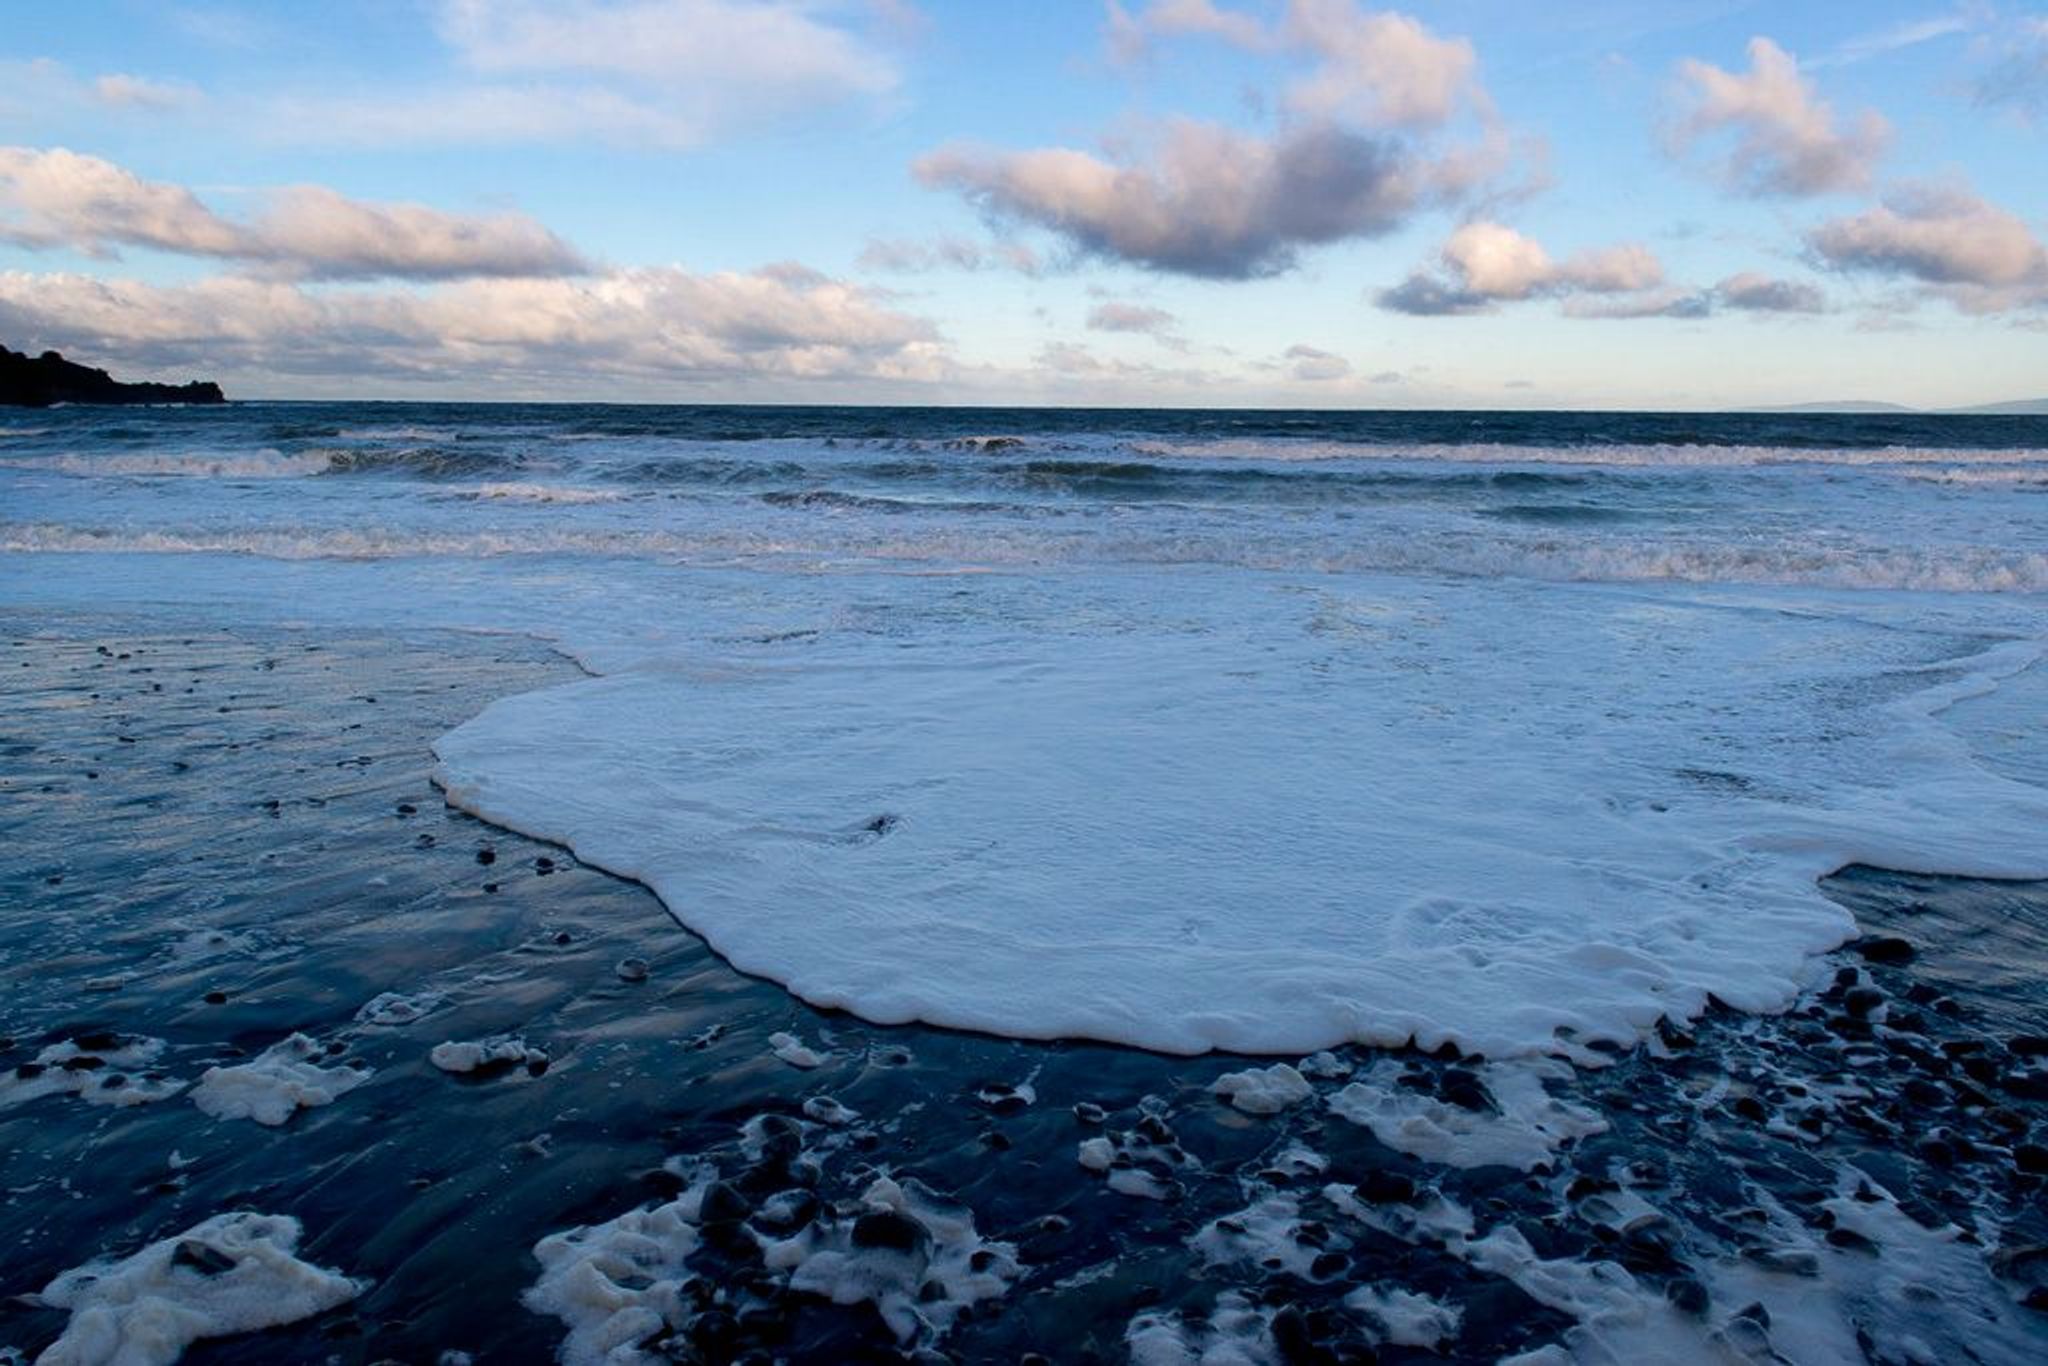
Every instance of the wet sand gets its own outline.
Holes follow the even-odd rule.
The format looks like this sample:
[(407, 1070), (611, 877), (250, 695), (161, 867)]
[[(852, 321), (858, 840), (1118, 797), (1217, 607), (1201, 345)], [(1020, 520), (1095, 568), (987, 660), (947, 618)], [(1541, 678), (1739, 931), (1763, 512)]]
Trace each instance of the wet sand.
[[(352, 1302), (292, 1326), (197, 1345), (188, 1362), (555, 1360), (564, 1324), (522, 1306), (544, 1236), (674, 1199), (706, 1158), (758, 1212), (778, 1179), (740, 1131), (763, 1113), (797, 1121), (816, 1194), (851, 1210), (880, 1171), (914, 1179), (972, 1210), (979, 1234), (1011, 1244), (1022, 1272), (1004, 1293), (901, 1341), (869, 1304), (834, 1305), (763, 1268), (752, 1241), (707, 1246), (692, 1259), (702, 1298), (650, 1340), (673, 1360), (892, 1360), (917, 1349), (964, 1361), (1125, 1361), (1133, 1318), (1149, 1315), (1197, 1345), (1234, 1321), (1217, 1295), (1243, 1293), (1251, 1348), (1289, 1360), (1488, 1360), (1558, 1342), (1585, 1313), (1427, 1228), (1363, 1223), (1329, 1192), (1365, 1188), (1367, 1203), (1412, 1213), (1439, 1190), (1488, 1230), (1513, 1228), (1542, 1261), (1614, 1264), (1717, 1341), (1774, 1330), (1708, 1294), (1701, 1264), (1763, 1261), (1760, 1198), (1823, 1244), (1888, 1265), (1911, 1251), (1843, 1225), (1835, 1201), (1862, 1198), (1978, 1246), (2011, 1315), (1988, 1327), (1911, 1306), (1855, 1310), (1876, 1347), (1903, 1360), (1904, 1331), (1999, 1362), (2048, 1324), (2048, 1212), (2033, 1155), (2048, 1138), (2048, 1070), (2025, 1036), (2048, 1033), (2041, 986), (2048, 888), (1850, 870), (1828, 884), (1873, 934), (1901, 934), (1917, 951), (1836, 954), (1843, 977), (1775, 1020), (1720, 1013), (1551, 1090), (1607, 1124), (1536, 1165), (1457, 1168), (1394, 1149), (1326, 1104), (1350, 1079), (1310, 1078), (1315, 1097), (1264, 1117), (1222, 1104), (1210, 1086), (1245, 1059), (1160, 1057), (1101, 1045), (1018, 1043), (821, 1013), (724, 965), (643, 890), (447, 807), (429, 781), (431, 741), (497, 697), (574, 677), (572, 664), (519, 638), (193, 632), (18, 617), (0, 620), (0, 990), (0, 1216), (0, 1344), (32, 1357), (65, 1330), (66, 1315), (31, 1298), (55, 1274), (244, 1208), (301, 1220), (300, 1257), (370, 1283)], [(353, 1068), (360, 1084), (275, 1126), (206, 1114), (189, 1091), (132, 1106), (22, 1090), (39, 1051), (72, 1040), (87, 1054), (133, 1035), (165, 1044), (127, 1086), (196, 1082), (209, 1067), (245, 1064), (295, 1033), (316, 1041), (322, 1068)], [(1473, 1084), (1476, 1060), (1346, 1050), (1342, 1070), (1392, 1069), (1395, 1090), (1483, 1114), (1500, 1103)], [(1460, 1314), (1441, 1352), (1410, 1344), (1343, 1299), (1361, 1284), (1425, 1293)], [(518, 1037), (535, 1063), (462, 1076), (433, 1065), (435, 1044)], [(357, 1014), (384, 992), (433, 1003), (412, 1023), (369, 1024)], [(1280, 1252), (1244, 1213), (1277, 1196), (1293, 1201)], [(1191, 1246), (1221, 1218), (1244, 1257)], [(1167, 1198), (1118, 1193), (1110, 1177), (1135, 1170)], [(824, 1060), (799, 1068), (775, 1050), (784, 1032)], [(1094, 1138), (1108, 1138), (1107, 1172), (1076, 1159)], [(1828, 1267), (1779, 1279), (1834, 1286)], [(859, 1116), (830, 1123), (826, 1097)]]

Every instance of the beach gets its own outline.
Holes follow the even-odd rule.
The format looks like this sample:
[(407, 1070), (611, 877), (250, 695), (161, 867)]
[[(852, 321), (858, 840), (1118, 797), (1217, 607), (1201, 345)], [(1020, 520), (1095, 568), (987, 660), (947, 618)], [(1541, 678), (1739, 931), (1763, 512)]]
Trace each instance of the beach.
[[(961, 564), (957, 505), (924, 558), (842, 558), (877, 525), (921, 514), (769, 500), (722, 472), (705, 518), (747, 499), (783, 531), (747, 565), (621, 556), (620, 544), (700, 514), (625, 490), (651, 524), (617, 526), (619, 484), (585, 474), (548, 495), (478, 495), (478, 460), (343, 474), (54, 472), (45, 447), (14, 466), (0, 779), (7, 898), (0, 1088), (0, 1342), (26, 1361), (131, 1328), (143, 1294), (204, 1309), (189, 1361), (1306, 1360), (1947, 1359), (2029, 1361), (2048, 1339), (2047, 1065), (2039, 985), (2048, 888), (1946, 867), (1743, 881), (1711, 913), (1769, 910), (1687, 960), (1603, 911), (1584, 859), (1492, 829), (1492, 860), (1332, 861), (1328, 805), (1371, 761), (1332, 727), (1367, 705), (1363, 669), (1425, 750), (1482, 738), (1445, 784), (1516, 772), (1514, 716), (1459, 680), (1506, 676), (1457, 657), (1468, 616), (1525, 669), (1550, 668), (1559, 634), (1661, 644), (1674, 695), (1715, 700), (1698, 659), (1744, 661), (1726, 698), (1773, 722), (1637, 786), (1630, 757), (1677, 742), (1655, 717), (1604, 730), (1576, 703), (1547, 715), (1563, 746), (1610, 745), (1607, 850), (1668, 858), (1658, 818), (1680, 815), (1701, 847), (1775, 801), (1795, 872), (1835, 855), (1848, 809), (1874, 847), (1900, 822), (1882, 743), (1909, 736), (1930, 780), (1906, 840), (2007, 873), (2033, 855), (2003, 834), (2019, 807), (1936, 828), (1951, 805), (2035, 789), (2047, 749), (2017, 606), (1985, 592), (1480, 580), (1323, 567)], [(1357, 978), (1370, 947), (1305, 888), (1369, 886), (1370, 868), (1455, 889), (1576, 887), (1550, 914), (1405, 957), (1424, 1029), (1310, 988), (1319, 959)], [(1179, 912), (1154, 939), (1137, 918), (1104, 941), (1100, 990), (958, 949), (932, 917), (951, 884), (1028, 925), (1033, 896), (1144, 911), (1131, 885), (1169, 888)], [(1415, 787), (1388, 767), (1368, 818), (1426, 842), (1474, 806), (1474, 789)], [(1107, 511), (996, 513), (999, 521), (1204, 519), (1120, 473)], [(1418, 501), (1526, 506), (1533, 486), (1460, 461)], [(901, 960), (862, 887), (912, 888), (925, 957)], [(1209, 954), (1270, 966), (1270, 983), (1215, 987), (1207, 1014), (1176, 1003)], [(362, 551), (365, 517), (439, 519), (401, 552)], [(1557, 961), (1582, 975), (1577, 998), (1500, 995)], [(1131, 748), (1151, 716), (1187, 730), (1199, 750)], [(1316, 743), (1287, 749), (1234, 713), (1258, 706)], [(1126, 865), (1055, 866), (1110, 829)], [(167, 526), (123, 525), (124, 551), (92, 520), (155, 505)], [(426, 449), (519, 447), (451, 423)], [(982, 478), (973, 452), (917, 457), (944, 479)], [(1840, 649), (1816, 690), (1799, 640)], [(1653, 874), (1603, 873), (1640, 908)], [(542, 556), (499, 553), (515, 535), (554, 537)], [(276, 554), (283, 535), (329, 537), (312, 555)], [(1435, 728), (1420, 699), (1474, 704)], [(50, 549), (61, 520), (101, 549)], [(1753, 972), (1805, 934), (1781, 979)], [(1207, 905), (1191, 877), (1229, 876)], [(417, 451), (419, 435), (356, 444)]]

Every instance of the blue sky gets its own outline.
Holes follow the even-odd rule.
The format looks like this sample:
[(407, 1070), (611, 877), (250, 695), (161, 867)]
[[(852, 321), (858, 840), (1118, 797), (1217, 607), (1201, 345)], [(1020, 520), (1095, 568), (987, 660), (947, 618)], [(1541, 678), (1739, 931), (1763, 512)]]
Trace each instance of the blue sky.
[(1385, 11), (1353, 0), (784, 0), (367, 0), (353, 5), (98, 3), (11, 8), (0, 62), (0, 342), (61, 348), (117, 370), (217, 374), (239, 395), (1364, 406), (1721, 407), (1850, 397), (1944, 406), (2042, 395), (2048, 367), (2048, 11), (1998, 4), (1454, 3)]

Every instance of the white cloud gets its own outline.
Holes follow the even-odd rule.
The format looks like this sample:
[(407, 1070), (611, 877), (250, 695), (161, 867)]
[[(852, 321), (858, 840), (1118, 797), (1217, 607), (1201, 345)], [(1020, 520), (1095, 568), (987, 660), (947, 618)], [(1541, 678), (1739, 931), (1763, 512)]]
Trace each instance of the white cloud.
[[(1249, 48), (1292, 54), (1309, 62), (1308, 73), (1284, 88), (1288, 115), (1272, 133), (1253, 133), (1189, 119), (1166, 120), (1105, 156), (1068, 146), (1009, 151), (947, 145), (917, 160), (913, 171), (925, 185), (955, 191), (995, 220), (1049, 230), (1077, 254), (1210, 279), (1251, 279), (1290, 270), (1302, 249), (1391, 231), (1421, 208), (1464, 200), (1504, 169), (1510, 153), (1475, 74), (1470, 43), (1436, 37), (1412, 18), (1363, 10), (1352, 0), (1292, 0), (1275, 28), (1213, 3), (1177, 0), (1132, 12), (1110, 7), (1112, 47), (1178, 34), (1203, 33)], [(1467, 109), (1478, 118), (1484, 133), (1473, 142), (1445, 147), (1427, 135)]]
[(1818, 99), (1811, 82), (1803, 77), (1793, 56), (1767, 38), (1755, 37), (1747, 45), (1751, 66), (1747, 73), (1730, 72), (1698, 60), (1685, 60), (1679, 68), (1685, 110), (1673, 133), (1675, 148), (1682, 152), (1704, 139), (1728, 132), (1735, 139), (1719, 167), (1723, 180), (1735, 191), (1750, 196), (1803, 196), (1864, 189), (1870, 184), (1874, 164), (1889, 142), (1890, 126), (1874, 111), (1864, 111), (1841, 127), (1829, 105)]
[(582, 270), (585, 265), (569, 246), (532, 219), (519, 214), (455, 215), (417, 205), (364, 203), (319, 186), (288, 187), (273, 194), (265, 211), (250, 221), (233, 221), (218, 215), (183, 186), (146, 180), (104, 159), (60, 149), (0, 147), (0, 239), (31, 247), (67, 246), (104, 256), (125, 245), (183, 254), (241, 261), (286, 273), (328, 278), (421, 277), (557, 274)]
[(1353, 0), (1291, 0), (1282, 29), (1291, 42), (1316, 54), (1318, 67), (1288, 92), (1288, 104), (1301, 114), (1322, 118), (1352, 118), (1379, 126), (1434, 126), (1446, 122), (1468, 102), (1482, 97), (1476, 79), (1476, 56), (1469, 40), (1439, 38), (1415, 19), (1403, 14), (1362, 11)]
[(1580, 252), (1562, 261), (1555, 261), (1539, 242), (1498, 222), (1478, 221), (1464, 224), (1448, 238), (1438, 254), (1446, 274), (1438, 276), (1417, 272), (1402, 284), (1379, 294), (1378, 303), (1389, 310), (1425, 316), (1487, 312), (1501, 302), (1579, 294), (1642, 293), (1662, 283), (1662, 266), (1647, 248), (1633, 243)]
[(1486, 100), (1476, 78), (1476, 54), (1465, 38), (1440, 38), (1410, 15), (1364, 9), (1356, 0), (1289, 0), (1277, 22), (1269, 27), (1257, 15), (1219, 6), (1212, 0), (1153, 0), (1135, 13), (1113, 0), (1108, 7), (1108, 39), (1112, 54), (1125, 61), (1144, 54), (1161, 38), (1200, 36), (1214, 38), (1251, 52), (1287, 52), (1308, 63), (1309, 70), (1288, 85), (1284, 101), (1296, 115), (1319, 120), (1341, 119), (1369, 126), (1429, 127), (1445, 123), (1469, 103), (1484, 106)]
[(1331, 352), (1304, 344), (1299, 343), (1289, 346), (1283, 356), (1290, 376), (1297, 381), (1321, 383), (1347, 378), (1353, 372), (1350, 362)]
[(121, 73), (110, 73), (98, 77), (92, 84), (93, 95), (102, 104), (117, 107), (129, 107), (154, 111), (172, 110), (198, 102), (201, 97), (196, 87), (180, 82), (163, 82)]
[(1171, 312), (1154, 307), (1118, 301), (1107, 301), (1094, 307), (1087, 316), (1086, 325), (1091, 330), (1111, 332), (1140, 333), (1162, 336), (1171, 335), (1178, 329), (1179, 321)]
[(1987, 106), (2007, 106), (2027, 119), (2048, 111), (2048, 14), (2014, 21), (2002, 34), (1981, 44), (1995, 57), (1970, 83), (1970, 91), (1979, 104)]
[(947, 366), (946, 352), (929, 323), (886, 307), (866, 292), (797, 267), (702, 275), (665, 267), (617, 271), (586, 279), (470, 279), (423, 289), (313, 288), (282, 281), (225, 275), (175, 287), (70, 274), (0, 273), (0, 330), (35, 347), (75, 349), (138, 369), (179, 366), (399, 382), (423, 379), (547, 381), (582, 386), (620, 378), (688, 383), (736, 380), (935, 379)]
[(572, 71), (667, 82), (712, 82), (769, 98), (885, 93), (898, 83), (895, 67), (851, 34), (818, 18), (823, 6), (786, 0), (547, 0), (444, 0), (437, 27), (461, 63), (492, 75)]
[(1152, 0), (1134, 12), (1115, 0), (1107, 4), (1107, 39), (1112, 55), (1120, 61), (1134, 61), (1147, 53), (1156, 38), (1207, 35), (1243, 48), (1256, 49), (1269, 45), (1269, 36), (1263, 24), (1254, 16), (1220, 8), (1211, 0)]
[(1822, 291), (1815, 285), (1776, 278), (1753, 272), (1743, 272), (1722, 279), (1713, 291), (1717, 301), (1727, 307), (1743, 311), (1773, 313), (1820, 313), (1826, 310), (1826, 300)]
[(1866, 212), (1825, 222), (1808, 234), (1808, 244), (1821, 259), (1839, 269), (1902, 277), (1922, 283), (1967, 312), (1985, 313), (2048, 304), (2048, 249), (2021, 218), (1962, 189), (1908, 185), (1892, 192), (1884, 204)]
[(960, 237), (944, 236), (926, 240), (902, 239), (878, 239), (869, 241), (857, 258), (856, 264), (862, 270), (883, 273), (919, 274), (942, 270), (980, 271), (1005, 268), (1035, 277), (1045, 268), (1037, 253), (1022, 244), (1004, 241), (982, 242)]
[(276, 99), (260, 132), (282, 140), (348, 144), (497, 144), (603, 142), (633, 146), (690, 147), (720, 133), (891, 93), (902, 81), (898, 63), (887, 47), (861, 31), (870, 24), (883, 36), (902, 27), (886, 6), (790, 0), (441, 0), (436, 28), (470, 82), (428, 89), (383, 89), (351, 96), (302, 95)]

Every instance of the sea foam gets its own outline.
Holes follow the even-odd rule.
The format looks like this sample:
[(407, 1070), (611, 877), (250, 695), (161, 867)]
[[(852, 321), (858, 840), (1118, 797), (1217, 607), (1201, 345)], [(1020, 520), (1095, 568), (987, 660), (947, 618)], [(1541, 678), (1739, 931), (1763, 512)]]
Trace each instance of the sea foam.
[(731, 961), (825, 1007), (1027, 1038), (1089, 1037), (1171, 1052), (1303, 1053), (1347, 1042), (1444, 1044), (1499, 1057), (1632, 1043), (1660, 1017), (1693, 1017), (1713, 999), (1756, 1011), (1787, 1006), (1815, 956), (1855, 933), (1850, 915), (1818, 892), (1815, 880), (1852, 861), (1994, 877), (2047, 874), (2048, 793), (1986, 773), (1938, 720), (1941, 707), (2039, 659), (2032, 641), (1940, 654), (1862, 622), (1506, 585), (1384, 585), (1347, 601), (1211, 580), (1210, 616), (1249, 632), (1074, 632), (1026, 653), (988, 643), (825, 658), (798, 668), (697, 671), (671, 660), (500, 702), (437, 743), (441, 780), (458, 806), (575, 849), (581, 859), (644, 882)]

